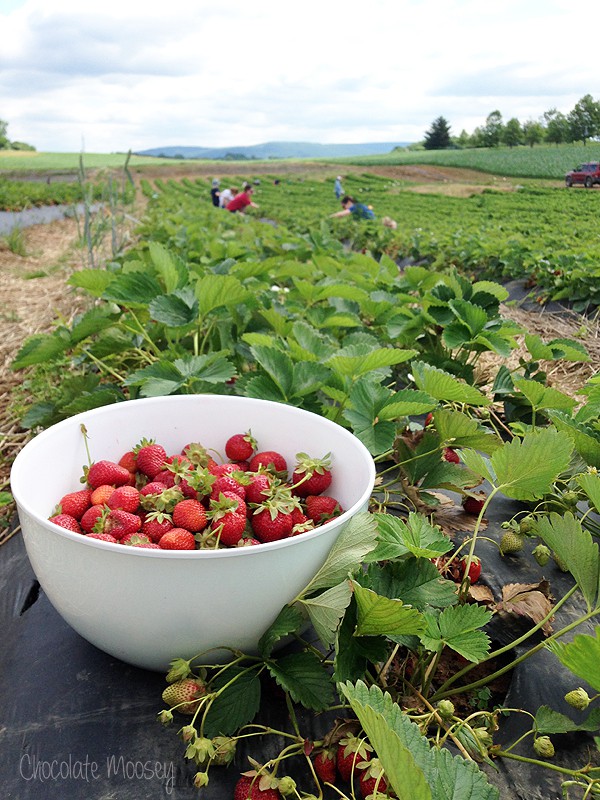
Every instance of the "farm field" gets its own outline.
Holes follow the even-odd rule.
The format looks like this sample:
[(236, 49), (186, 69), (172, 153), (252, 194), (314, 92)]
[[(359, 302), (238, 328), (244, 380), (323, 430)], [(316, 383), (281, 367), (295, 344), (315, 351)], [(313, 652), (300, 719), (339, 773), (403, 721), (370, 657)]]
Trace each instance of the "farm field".
[[(374, 223), (329, 218), (339, 207), (333, 193), (334, 166), (288, 171), (216, 172), (223, 185), (249, 177), (255, 183), (257, 208), (243, 217), (210, 206), (211, 165), (202, 176), (179, 164), (169, 174), (161, 166), (134, 177), (143, 197), (91, 220), (90, 236), (82, 242), (72, 220), (59, 224), (63, 236), (50, 260), (38, 229), (23, 232), (26, 256), (0, 248), (0, 268), (10, 281), (14, 317), (7, 305), (1, 323), (20, 332), (3, 354), (11, 378), (12, 454), (17, 432), (35, 431), (85, 409), (145, 397), (202, 392), (269, 399), (314, 411), (351, 430), (373, 454), (382, 478), (367, 521), (361, 520), (316, 596), (298, 601), (318, 629), (327, 662), (303, 638), (294, 606), (277, 623), (258, 662), (245, 658), (210, 685), (230, 694), (236, 714), (184, 720), (234, 738), (256, 711), (244, 699), (257, 690), (259, 670), (269, 670), (292, 703), (320, 715), (331, 705), (331, 667), (371, 739), (394, 786), (401, 787), (398, 758), (433, 786), (441, 769), (452, 787), (467, 787), (473, 800), (498, 800), (491, 770), (480, 766), (488, 758), (505, 762), (516, 753), (540, 772), (556, 746), (552, 791), (568, 779), (589, 796), (598, 788), (597, 772), (561, 765), (561, 743), (571, 730), (567, 707), (526, 710), (528, 730), (511, 746), (492, 742), (504, 718), (521, 712), (501, 709), (502, 698), (486, 693), (485, 672), (493, 678), (499, 657), (513, 658), (486, 633), (493, 619), (519, 621), (519, 647), (533, 656), (547, 643), (556, 667), (573, 668), (572, 684), (596, 682), (594, 622), (600, 613), (596, 511), (600, 502), (600, 403), (596, 374), (595, 323), (574, 313), (572, 327), (559, 329), (551, 315), (532, 324), (510, 311), (502, 279), (527, 278), (550, 298), (566, 291), (586, 305), (593, 296), (598, 192), (519, 182), (419, 166), (342, 169), (345, 189), (377, 211)], [(569, 589), (559, 594), (531, 584), (503, 604), (475, 587), (478, 553), (484, 574), (501, 562), (513, 581), (522, 579), (525, 564), (559, 585), (563, 573)], [(298, 637), (299, 658), (281, 662), (268, 643), (291, 633)], [(592, 708), (578, 730), (591, 750), (600, 725)], [(582, 654), (560, 646), (562, 635), (580, 623)], [(29, 326), (22, 320), (35, 293), (45, 296)], [(574, 594), (582, 600), (566, 626), (560, 613)], [(576, 385), (552, 380), (560, 369), (578, 375)], [(289, 736), (301, 759), (305, 740), (295, 730)], [(460, 754), (450, 762), (441, 746), (449, 739)], [(486, 527), (498, 500), (502, 524)], [(381, 225), (383, 215), (396, 219), (396, 230)], [(440, 502), (443, 491), (458, 499)]]

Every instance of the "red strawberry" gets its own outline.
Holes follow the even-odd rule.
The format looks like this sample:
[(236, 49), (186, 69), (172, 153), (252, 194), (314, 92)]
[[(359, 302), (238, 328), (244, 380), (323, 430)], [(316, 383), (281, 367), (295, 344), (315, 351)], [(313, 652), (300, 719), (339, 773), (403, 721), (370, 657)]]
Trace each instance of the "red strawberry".
[(362, 739), (354, 736), (349, 736), (340, 740), (336, 753), (336, 765), (339, 773), (342, 779), (349, 782), (351, 780), (352, 774), (358, 764), (371, 760), (372, 747)]
[(149, 544), (153, 544), (149, 536), (143, 533), (136, 532), (134, 533), (129, 533), (121, 538), (120, 543), (124, 545), (135, 546), (143, 546)]
[(196, 550), (196, 541), (193, 533), (182, 528), (172, 528), (161, 537), (158, 544), (161, 549), (166, 550)]
[(103, 484), (93, 490), (91, 494), (91, 506), (99, 505), (103, 505), (107, 504), (108, 500), (115, 490), (115, 485)]
[(239, 495), (244, 500), (246, 496), (246, 488), (242, 485), (230, 474), (224, 474), (217, 477), (212, 486), (211, 493), (211, 499), (218, 499), (220, 493), (233, 492)]
[(385, 795), (387, 791), (387, 782), (384, 777), (384, 772), (380, 760), (376, 757), (367, 762), (364, 762), (358, 765), (360, 790), (363, 798), (373, 795), (376, 791), (382, 795)]
[(220, 545), (228, 546), (234, 546), (238, 544), (246, 528), (246, 507), (244, 501), (234, 493), (222, 493), (217, 500), (211, 500), (209, 514), (211, 521), (210, 528), (219, 538)]
[(193, 442), (186, 445), (182, 450), (182, 455), (184, 455), (196, 466), (200, 466), (205, 468), (209, 467), (215, 463), (213, 458), (209, 455), (207, 450), (203, 446), (203, 445), (197, 442)]
[(330, 468), (330, 453), (321, 459), (313, 458), (304, 453), (300, 453), (296, 455), (297, 460), (297, 464), (292, 475), (291, 483), (293, 484), (293, 490), (294, 494), (300, 497), (306, 497), (310, 495), (317, 495), (321, 494), (331, 485), (332, 479)]
[(80, 524), (83, 531), (88, 534), (93, 532), (97, 522), (105, 515), (105, 507), (102, 505), (93, 505), (85, 512), (80, 521)]
[(424, 425), (426, 427), (434, 423), (434, 416), (432, 412), (429, 412), (426, 416), (425, 418)]
[(148, 536), (153, 542), (158, 543), (163, 535), (174, 527), (173, 523), (169, 515), (165, 514), (162, 512), (154, 512), (147, 515), (142, 526), (142, 532)]
[(162, 693), (162, 699), (169, 707), (174, 708), (181, 713), (186, 714), (193, 714), (198, 708), (200, 704), (200, 699), (206, 695), (207, 691), (206, 686), (203, 681), (193, 678), (184, 678), (169, 685)]
[(343, 513), (343, 509), (335, 498), (325, 495), (309, 496), (306, 499), (306, 509), (308, 517), (317, 525), (323, 524), (332, 518), (338, 516)]
[(279, 510), (276, 506), (258, 508), (251, 517), (251, 523), (253, 531), (259, 540), (264, 543), (275, 541), (285, 538), (291, 534), (294, 523), (291, 513)]
[(249, 468), (250, 472), (256, 472), (262, 466), (272, 472), (281, 473), (287, 476), (287, 463), (284, 457), (279, 453), (275, 451), (263, 451), (256, 454), (250, 459)]
[(165, 488), (164, 484), (158, 481), (150, 481), (145, 486), (140, 489), (140, 496), (159, 495), (163, 492)]
[(448, 447), (443, 450), (443, 457), (447, 462), (460, 464), (460, 459), (457, 452), (453, 449)]
[(225, 444), (225, 452), (230, 461), (248, 461), (254, 453), (258, 444), (249, 430), (246, 434), (235, 434), (228, 439)]
[(89, 489), (83, 489), (78, 491), (69, 493), (63, 496), (59, 503), (59, 513), (67, 514), (79, 521), (83, 515), (91, 505), (91, 499), (92, 491)]
[(49, 520), (60, 527), (78, 533), (83, 533), (77, 519), (69, 514), (61, 513), (50, 517)]
[(259, 504), (260, 503), (267, 499), (273, 481), (273, 477), (270, 473), (262, 472), (258, 472), (251, 477), (251, 482), (246, 488), (246, 502)]
[(215, 461), (206, 468), (210, 471), (209, 472), (217, 477), (230, 474), (237, 470), (236, 464), (229, 463), (217, 464)]
[(102, 460), (92, 464), (89, 468), (84, 469), (84, 478), (93, 490), (104, 484), (119, 486), (127, 484), (130, 479), (130, 472), (124, 467), (114, 462), (106, 460)]
[(464, 495), (462, 502), (462, 507), (466, 513), (477, 516), (483, 508), (486, 498), (485, 494), (480, 493), (477, 495)]
[(208, 522), (205, 508), (199, 501), (192, 499), (185, 499), (176, 504), (172, 513), (173, 522), (176, 527), (184, 528), (193, 533), (201, 531), (207, 526)]
[(142, 440), (141, 444), (134, 449), (137, 459), (137, 469), (152, 480), (157, 474), (163, 470), (165, 462), (167, 458), (167, 454), (164, 448), (153, 441)]
[(315, 771), (320, 780), (324, 782), (334, 783), (337, 775), (335, 753), (328, 750), (317, 753), (315, 757), (313, 763)]
[(137, 471), (136, 456), (135, 452), (132, 450), (125, 453), (121, 458), (118, 463), (122, 466), (126, 468), (129, 472), (134, 473)]
[(167, 469), (163, 469), (156, 474), (152, 479), (153, 482), (157, 482), (161, 483), (164, 487), (169, 488), (173, 487), (175, 484), (175, 474), (171, 471)]
[[(477, 556), (473, 556), (468, 570), (468, 577), (471, 584), (476, 583), (481, 575), (481, 564), (480, 560)], [(464, 576), (468, 558), (467, 556), (463, 556), (460, 562), (462, 569), (462, 575)]]
[(106, 533), (95, 533), (91, 532), (93, 533), (86, 534), (86, 538), (95, 539), (112, 543), (118, 543), (117, 539), (111, 535)]
[(249, 463), (246, 461), (240, 461), (239, 460), (230, 462), (231, 463), (235, 466), (237, 471), (244, 472), (248, 472), (249, 470)]
[[(242, 775), (238, 781), (234, 789), (234, 800), (281, 800), (282, 795), (280, 794), (279, 790), (271, 786), (267, 786), (267, 788), (261, 789), (260, 786), (263, 780), (260, 775)], [(269, 779), (266, 783), (270, 783)]]
[(119, 540), (120, 540), (127, 534), (136, 532), (140, 530), (142, 523), (141, 518), (137, 515), (125, 511), (120, 509), (115, 509), (110, 511), (104, 524), (104, 528), (102, 532), (109, 533)]
[(140, 493), (134, 486), (125, 485), (114, 490), (106, 502), (109, 508), (114, 509), (121, 509), (133, 513), (137, 510), (140, 500)]
[(301, 508), (295, 508), (291, 511), (293, 523), (292, 536), (305, 532), (314, 528), (314, 524), (312, 520), (302, 512)]

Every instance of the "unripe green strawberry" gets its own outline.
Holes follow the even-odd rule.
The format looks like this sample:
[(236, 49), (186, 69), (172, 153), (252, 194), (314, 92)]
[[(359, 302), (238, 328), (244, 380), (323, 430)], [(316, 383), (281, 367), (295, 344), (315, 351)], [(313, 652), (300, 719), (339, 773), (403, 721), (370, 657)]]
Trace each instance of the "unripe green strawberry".
[(206, 685), (200, 680), (191, 678), (187, 678), (171, 684), (163, 691), (162, 696), (163, 701), (172, 708), (184, 714), (193, 714), (199, 706), (201, 698), (206, 695)]
[(454, 704), (448, 700), (441, 700), (437, 705), (437, 710), (443, 720), (448, 720), (454, 716), (455, 710)]
[(563, 501), (568, 507), (572, 508), (576, 506), (580, 499), (579, 494), (575, 491), (566, 491), (562, 496)]
[(532, 553), (536, 561), (540, 566), (544, 566), (548, 563), (551, 553), (548, 547), (542, 544), (538, 544), (533, 550)]
[(297, 795), (296, 788), (296, 783), (292, 777), (285, 776), (278, 780), (277, 788), (278, 788), (282, 796)]
[(584, 710), (588, 707), (590, 700), (588, 693), (583, 688), (579, 687), (578, 689), (568, 692), (564, 698), (569, 705), (578, 710)]
[(535, 526), (535, 522), (533, 518), (529, 516), (524, 517), (519, 524), (519, 534), (524, 535), (530, 534), (533, 530)]
[(236, 740), (233, 738), (222, 736), (217, 736), (212, 739), (214, 750), (211, 760), (211, 763), (222, 766), (226, 766), (232, 762), (236, 752)]
[(521, 551), (523, 548), (523, 537), (517, 533), (512, 531), (507, 531), (502, 537), (500, 541), (500, 550), (502, 555), (514, 553)]
[(535, 751), (541, 758), (551, 758), (555, 755), (555, 750), (551, 739), (547, 736), (542, 736), (534, 739), (533, 746)]

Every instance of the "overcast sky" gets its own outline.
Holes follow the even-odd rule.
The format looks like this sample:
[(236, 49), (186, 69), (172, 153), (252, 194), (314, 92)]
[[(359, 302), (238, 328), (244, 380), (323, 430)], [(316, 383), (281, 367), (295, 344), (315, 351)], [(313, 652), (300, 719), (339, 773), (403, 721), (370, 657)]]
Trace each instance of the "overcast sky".
[(330, 143), (419, 141), (437, 116), (445, 116), (455, 135), (483, 124), (490, 111), (499, 110), (504, 118), (536, 119), (553, 107), (567, 114), (585, 93), (600, 100), (600, 68), (598, 57), (599, 0), (314, 0), (70, 0), (0, 0), (0, 118), (8, 123), (8, 138), (30, 143), (41, 151), (114, 152), (172, 145), (239, 146), (279, 140)]

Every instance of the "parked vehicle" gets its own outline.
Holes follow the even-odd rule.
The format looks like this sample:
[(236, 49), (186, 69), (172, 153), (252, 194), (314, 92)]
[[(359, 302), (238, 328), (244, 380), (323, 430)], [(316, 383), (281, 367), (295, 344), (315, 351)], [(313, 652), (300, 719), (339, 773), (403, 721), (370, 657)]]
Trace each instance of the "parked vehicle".
[(574, 184), (581, 183), (587, 188), (592, 188), (595, 183), (600, 184), (600, 162), (589, 162), (582, 164), (575, 169), (566, 173), (565, 178), (566, 187), (570, 187)]

